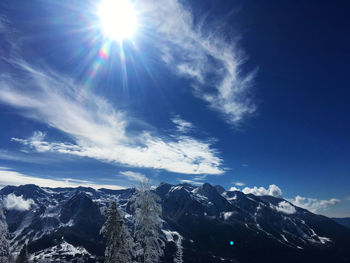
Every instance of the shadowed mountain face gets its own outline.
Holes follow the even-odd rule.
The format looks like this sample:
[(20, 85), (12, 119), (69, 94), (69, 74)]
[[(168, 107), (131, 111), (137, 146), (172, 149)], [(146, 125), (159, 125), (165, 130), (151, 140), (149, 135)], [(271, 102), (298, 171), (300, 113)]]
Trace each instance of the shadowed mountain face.
[[(345, 227), (326, 217), (314, 214), (304, 209), (294, 206), (286, 200), (269, 196), (260, 197), (236, 191), (225, 191), (222, 187), (205, 184), (199, 187), (186, 184), (176, 186), (163, 183), (153, 190), (160, 196), (163, 212), (164, 226), (161, 231), (165, 252), (163, 262), (267, 262), (350, 262), (350, 229)], [(104, 215), (109, 201), (117, 199), (124, 213), (125, 219), (132, 230), (133, 219), (129, 201), (135, 189), (117, 190), (82, 188), (41, 188), (32, 184), (18, 187), (7, 186), (0, 191), (0, 197), (5, 198), (10, 194), (33, 200), (30, 210), (18, 209), (5, 210), (6, 218), (12, 237), (11, 243), (14, 250), (19, 250), (25, 240), (29, 240), (29, 252), (33, 254), (35, 260), (44, 259), (48, 262), (59, 262), (65, 259), (72, 263), (80, 259), (84, 262), (103, 262), (105, 243), (99, 232), (104, 220)]]
[(346, 217), (348, 218), (332, 218), (333, 220), (342, 225), (348, 228), (350, 228), (350, 217)]

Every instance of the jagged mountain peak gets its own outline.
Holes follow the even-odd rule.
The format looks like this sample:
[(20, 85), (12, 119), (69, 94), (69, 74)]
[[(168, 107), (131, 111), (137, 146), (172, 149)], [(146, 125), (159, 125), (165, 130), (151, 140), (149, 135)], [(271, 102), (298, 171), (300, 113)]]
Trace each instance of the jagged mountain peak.
[[(183, 249), (185, 262), (259, 262), (256, 257), (250, 256), (258, 253), (253, 249), (269, 249), (273, 248), (277, 251), (284, 251), (289, 255), (302, 250), (305, 255), (314, 255), (326, 249), (328, 254), (337, 257), (334, 251), (347, 251), (346, 244), (350, 243), (350, 230), (325, 217), (316, 215), (306, 210), (296, 207), (282, 198), (266, 196), (257, 196), (236, 191), (223, 191), (222, 187), (206, 183), (198, 187), (188, 184), (173, 185), (166, 183), (162, 183), (153, 190), (160, 196), (163, 213), (164, 227), (163, 231), (166, 244), (166, 255), (177, 252), (171, 252), (171, 244), (179, 249)], [(5, 211), (7, 222), (13, 238), (11, 242), (12, 246), (20, 246), (25, 240), (29, 240), (29, 251), (39, 258), (49, 254), (53, 257), (60, 257), (59, 253), (66, 254), (71, 250), (80, 253), (85, 262), (96, 262), (97, 258), (102, 257), (104, 252), (104, 239), (99, 235), (99, 231), (104, 221), (104, 212), (110, 200), (117, 200), (131, 227), (133, 222), (132, 211), (128, 210), (129, 201), (135, 192), (134, 188), (119, 190), (100, 189), (96, 190), (84, 187), (72, 188), (41, 188), (32, 184), (18, 187), (9, 186), (0, 190), (0, 198), (12, 193), (36, 200), (33, 209), (24, 211), (10, 210)], [(234, 253), (231, 253), (225, 242), (232, 239), (239, 244)], [(323, 262), (328, 256), (316, 257), (319, 262)], [(274, 263), (274, 258), (267, 254), (264, 256)], [(303, 262), (300, 258), (290, 257), (295, 261)]]
[(214, 188), (219, 192), (217, 193), (221, 194), (226, 191), (225, 188), (219, 185), (215, 185)]

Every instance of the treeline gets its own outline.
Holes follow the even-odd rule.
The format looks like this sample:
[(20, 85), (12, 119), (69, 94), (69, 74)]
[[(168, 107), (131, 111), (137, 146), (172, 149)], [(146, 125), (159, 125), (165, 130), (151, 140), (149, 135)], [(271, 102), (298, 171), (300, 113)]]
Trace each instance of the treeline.
[[(151, 191), (149, 182), (141, 182), (139, 187), (131, 200), (131, 209), (134, 215), (133, 220), (133, 226), (128, 226), (123, 217), (122, 212), (116, 201), (111, 201), (107, 213), (105, 222), (100, 232), (106, 240), (106, 245), (104, 263), (157, 263), (163, 255), (163, 243), (159, 237), (159, 233), (162, 225), (162, 221), (160, 217), (162, 211), (159, 202), (159, 197)], [(28, 263), (32, 262), (27, 247), (27, 243), (24, 244), (20, 250), (20, 252), (16, 258), (10, 253), (9, 234), (4, 214), (0, 206), (0, 263)], [(45, 260), (37, 260), (34, 262), (47, 262)]]

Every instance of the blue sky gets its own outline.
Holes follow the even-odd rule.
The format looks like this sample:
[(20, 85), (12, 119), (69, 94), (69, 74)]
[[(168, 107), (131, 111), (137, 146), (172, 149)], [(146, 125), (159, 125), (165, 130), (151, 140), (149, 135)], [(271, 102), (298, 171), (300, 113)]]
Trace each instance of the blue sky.
[(121, 41), (112, 39), (103, 29), (98, 11), (102, 1), (30, 1), (6, 0), (0, 2), (0, 73), (0, 185), (34, 183), (44, 186), (67, 186), (88, 185), (94, 187), (124, 187), (135, 186), (140, 178), (149, 177), (155, 185), (160, 182), (200, 184), (204, 182), (221, 185), (228, 189), (234, 186), (246, 193), (281, 195), (296, 204), (318, 213), (335, 216), (350, 216), (350, 105), (348, 101), (350, 93), (347, 75), (350, 65), (350, 24), (346, 11), (349, 7), (348, 1), (296, 1), (185, 1), (171, 0), (161, 1), (141, 0), (131, 2), (139, 24), (132, 37)]

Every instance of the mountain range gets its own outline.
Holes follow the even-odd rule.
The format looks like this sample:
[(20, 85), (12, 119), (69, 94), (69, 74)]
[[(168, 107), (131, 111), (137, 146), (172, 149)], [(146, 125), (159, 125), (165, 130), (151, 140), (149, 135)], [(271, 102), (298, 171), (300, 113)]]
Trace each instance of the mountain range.
[(350, 217), (346, 217), (344, 218), (332, 218), (333, 220), (344, 226), (348, 228), (350, 228)]
[[(213, 186), (207, 183), (197, 187), (189, 184), (170, 185), (164, 182), (152, 190), (159, 196), (162, 208), (163, 227), (160, 231), (164, 247), (164, 255), (162, 262), (208, 263), (229, 262), (239, 263), (272, 262), (316, 262), (321, 263), (329, 262), (340, 263), (350, 262), (350, 229), (325, 216), (315, 214), (294, 205), (285, 199), (271, 196), (257, 196), (236, 191), (227, 191), (220, 186)], [(123, 212), (125, 221), (132, 231), (133, 221), (130, 199), (136, 190), (132, 188), (120, 190), (96, 189), (82, 187), (74, 188), (50, 188), (33, 185), (7, 186), (0, 190), (0, 198), (4, 200), (4, 211), (11, 236), (11, 246), (14, 253), (18, 253), (24, 243), (28, 241), (28, 249), (34, 262), (86, 262), (102, 262), (105, 248), (105, 241), (99, 232), (105, 220), (106, 209), (111, 200), (117, 200)], [(9, 204), (5, 204), (9, 199), (13, 201)]]

